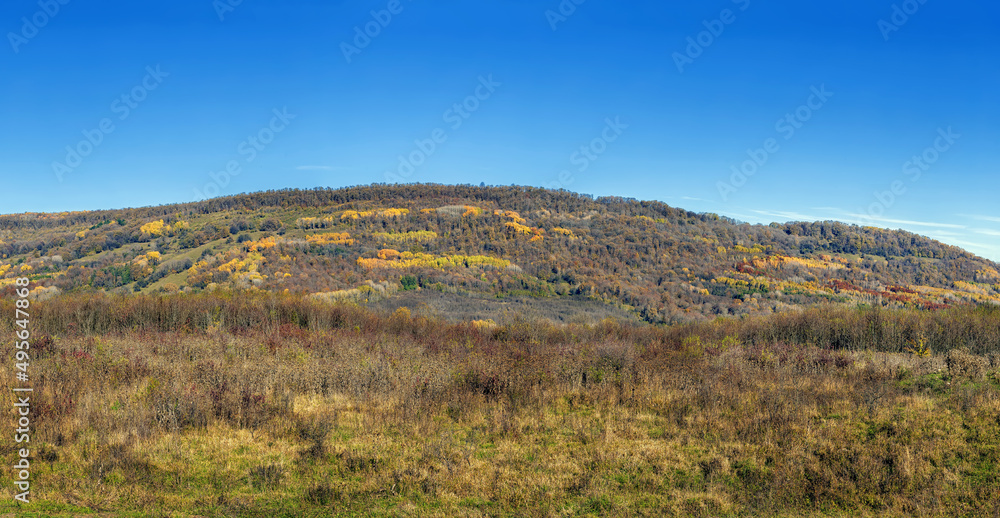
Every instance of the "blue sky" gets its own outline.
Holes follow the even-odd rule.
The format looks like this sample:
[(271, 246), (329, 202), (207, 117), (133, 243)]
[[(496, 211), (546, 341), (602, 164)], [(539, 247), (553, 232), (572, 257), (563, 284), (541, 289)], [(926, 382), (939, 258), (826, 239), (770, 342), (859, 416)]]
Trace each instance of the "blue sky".
[(1000, 6), (981, 2), (940, 0), (809, 2), (746, 0), (667, 2), (438, 0), (357, 1), (186, 0), (137, 2), (63, 0), (8, 1), (0, 9), (0, 80), (2, 213), (110, 208), (191, 201), (199, 197), (290, 187), (340, 186), (392, 181), (550, 186), (594, 194), (656, 199), (694, 211), (714, 212), (753, 222), (832, 219), (911, 230), (1000, 261), (999, 146), (1000, 33), (994, 27)]

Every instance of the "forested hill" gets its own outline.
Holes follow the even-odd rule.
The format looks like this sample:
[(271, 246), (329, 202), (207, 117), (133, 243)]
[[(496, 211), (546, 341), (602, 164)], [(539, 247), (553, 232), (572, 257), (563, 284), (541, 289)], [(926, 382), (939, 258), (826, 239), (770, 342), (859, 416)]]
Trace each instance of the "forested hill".
[(266, 191), (184, 204), (105, 211), (0, 215), (0, 286), (9, 291), (15, 277), (30, 276), (36, 297), (99, 290), (133, 293), (228, 288), (315, 294), (319, 297), (371, 303), (402, 298), (411, 301), (463, 297), (470, 305), (476, 300), (541, 300), (585, 303), (589, 299), (612, 305), (653, 323), (727, 315), (781, 311), (793, 306), (832, 302), (936, 309), (955, 304), (1000, 303), (1000, 266), (961, 249), (910, 233), (833, 222), (750, 225), (713, 214), (698, 214), (657, 202), (521, 187), (490, 187), (431, 185), (376, 185), (335, 189)]

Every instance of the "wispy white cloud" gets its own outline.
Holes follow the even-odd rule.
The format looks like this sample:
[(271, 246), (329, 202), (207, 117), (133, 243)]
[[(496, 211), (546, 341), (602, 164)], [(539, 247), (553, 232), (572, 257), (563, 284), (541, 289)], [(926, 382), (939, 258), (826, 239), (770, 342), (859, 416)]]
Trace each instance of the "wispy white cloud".
[(1000, 217), (983, 215), (958, 214), (959, 216), (977, 220), (984, 221), (996, 222), (1000, 223)]
[(939, 228), (966, 229), (968, 226), (952, 223), (930, 222), (879, 217), (868, 214), (853, 213), (836, 207), (818, 207), (813, 210), (824, 210), (840, 214), (850, 219), (852, 223), (864, 224), (877, 223), (918, 226), (926, 227)]
[(787, 220), (810, 221), (816, 221), (824, 218), (818, 218), (814, 216), (802, 214), (797, 212), (775, 211), (758, 210), (750, 209), (754, 212), (763, 215)]
[(934, 236), (955, 237), (959, 237), (965, 235), (961, 233), (947, 230), (931, 230), (927, 231), (928, 235)]
[[(940, 240), (948, 244), (965, 248), (969, 250), (986, 250), (994, 252), (997, 252), (1000, 248), (995, 247), (979, 242), (975, 242), (949, 238), (946, 240)], [(935, 236), (929, 236), (933, 238)]]
[(965, 225), (946, 223), (930, 222), (926, 222), (910, 220), (903, 220), (879, 217), (875, 217), (865, 214), (852, 213), (847, 215), (860, 221), (870, 221), (874, 222), (896, 224), (900, 225), (919, 226), (937, 228), (967, 229)]
[[(992, 260), (996, 261), (1000, 260), (1000, 244), (993, 238), (1000, 237), (1000, 231), (986, 228), (972, 228), (961, 224), (874, 217), (867, 214), (854, 213), (835, 207), (810, 207), (810, 210), (828, 214), (825, 218), (791, 211), (760, 210), (745, 208), (751, 214), (743, 214), (726, 211), (729, 216), (751, 222), (764, 221), (768, 218), (783, 220), (816, 221), (831, 219), (862, 225), (876, 225), (895, 228), (904, 227), (923, 227), (918, 233), (954, 246), (958, 246)], [(985, 221), (1000, 220), (989, 216), (959, 215)], [(830, 218), (829, 214), (838, 215)]]
[(1000, 247), (986, 241), (972, 241), (968, 239), (978, 239), (968, 234), (956, 234), (948, 231), (934, 230), (926, 232), (927, 237), (938, 240), (950, 245), (957, 246), (995, 261), (1000, 257)]

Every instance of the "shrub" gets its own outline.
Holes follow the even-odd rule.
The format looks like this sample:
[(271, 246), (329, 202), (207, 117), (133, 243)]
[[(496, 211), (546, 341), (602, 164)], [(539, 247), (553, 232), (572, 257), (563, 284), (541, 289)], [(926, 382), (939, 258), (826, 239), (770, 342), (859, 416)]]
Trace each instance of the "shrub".
[(257, 466), (251, 469), (249, 475), (251, 485), (258, 490), (275, 488), (279, 485), (284, 475), (284, 471), (283, 467), (277, 464), (266, 464)]
[(304, 450), (300, 454), (303, 460), (316, 460), (325, 456), (327, 452), (325, 442), (332, 428), (332, 423), (328, 420), (324, 418), (320, 418), (310, 421), (303, 421), (298, 424), (300, 438), (308, 442), (309, 446)]
[(947, 354), (946, 362), (950, 376), (957, 379), (966, 379), (979, 380), (984, 379), (987, 372), (990, 366), (988, 361), (982, 357), (971, 355), (967, 351), (960, 349), (954, 349)]
[(339, 491), (335, 490), (329, 483), (325, 482), (313, 485), (306, 491), (306, 501), (314, 505), (325, 506), (340, 499)]
[(283, 227), (280, 221), (274, 218), (269, 218), (261, 222), (259, 226), (259, 230), (264, 231), (276, 231)]

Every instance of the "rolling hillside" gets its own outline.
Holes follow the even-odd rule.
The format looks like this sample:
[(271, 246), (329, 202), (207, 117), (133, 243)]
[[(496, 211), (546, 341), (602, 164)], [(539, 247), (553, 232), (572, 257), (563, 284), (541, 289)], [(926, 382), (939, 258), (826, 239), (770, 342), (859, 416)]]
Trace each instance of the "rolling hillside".
[(1000, 266), (958, 248), (907, 232), (855, 226), (835, 222), (750, 225), (712, 214), (697, 214), (656, 202), (530, 188), (427, 185), (376, 185), (337, 189), (289, 190), (245, 194), (194, 203), (105, 211), (0, 215), (0, 286), (8, 286), (15, 276), (28, 276), (39, 283), (34, 296), (45, 297), (62, 292), (173, 292), (225, 288), (313, 294), (323, 299), (345, 299), (382, 306), (422, 304), (449, 315), (461, 308), (468, 319), (489, 316), (489, 311), (468, 311), (475, 307), (537, 312), (555, 320), (571, 319), (578, 310), (593, 316), (630, 314), (648, 322), (675, 322), (727, 315), (764, 314), (826, 302), (934, 309), (963, 304), (1000, 303)]

